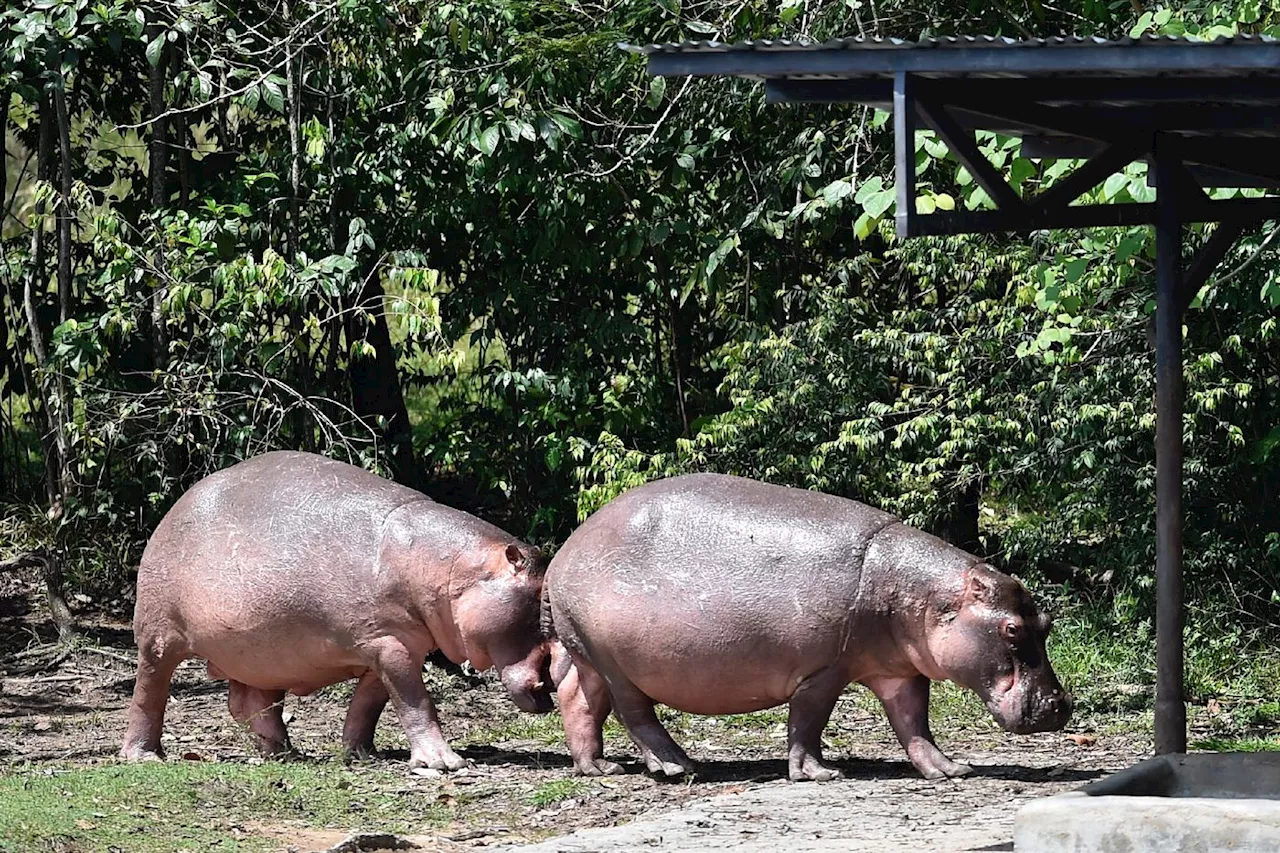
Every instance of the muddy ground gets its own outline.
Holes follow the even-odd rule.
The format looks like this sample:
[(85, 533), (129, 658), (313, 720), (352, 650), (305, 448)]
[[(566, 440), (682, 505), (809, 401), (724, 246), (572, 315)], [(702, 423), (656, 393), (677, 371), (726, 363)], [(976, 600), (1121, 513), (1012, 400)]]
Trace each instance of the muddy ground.
[[(734, 718), (667, 717), (675, 735), (702, 766), (695, 779), (673, 782), (651, 780), (634, 762), (634, 751), (619, 729), (610, 728), (608, 754), (628, 764), (628, 774), (608, 779), (571, 781), (557, 715), (535, 717), (519, 713), (491, 679), (475, 687), (428, 670), (427, 675), (447, 736), (476, 766), (448, 777), (425, 778), (407, 773), (405, 742), (391, 711), (384, 716), (376, 740), (385, 754), (355, 769), (398, 797), (421, 797), (439, 805), (432, 819), (406, 834), (427, 849), (454, 850), (544, 842), (537, 850), (692, 849), (826, 849), (839, 838), (843, 849), (1008, 850), (1013, 813), (1020, 802), (1068, 789), (1133, 762), (1150, 748), (1141, 735), (1097, 733), (1077, 724), (1065, 732), (1021, 737), (1001, 732), (993, 724), (951, 723), (936, 725), (943, 751), (975, 766), (975, 775), (963, 780), (927, 783), (911, 768), (867, 692), (851, 688), (839, 702), (826, 735), (828, 757), (843, 769), (849, 781), (822, 786), (784, 783), (785, 709)], [(80, 614), (83, 644), (51, 665), (47, 656), (22, 658), (21, 652), (50, 639), (41, 603), (28, 583), (0, 577), (0, 776), (55, 767), (57, 772), (114, 764), (132, 686), (132, 642), (127, 602), (95, 603)], [(252, 766), (258, 763), (246, 734), (227, 714), (225, 685), (209, 681), (202, 664), (192, 661), (179, 668), (166, 722), (165, 745), (170, 760)], [(379, 831), (380, 817), (352, 804), (349, 816), (318, 825), (299, 819), (227, 821), (226, 831), (282, 851), (324, 850), (354, 831)], [(350, 685), (339, 685), (308, 697), (289, 697), (285, 707), (293, 741), (304, 762), (333, 764)], [(651, 834), (633, 838), (604, 836), (588, 831), (664, 814)], [(700, 811), (693, 802), (728, 794), (706, 804)]]

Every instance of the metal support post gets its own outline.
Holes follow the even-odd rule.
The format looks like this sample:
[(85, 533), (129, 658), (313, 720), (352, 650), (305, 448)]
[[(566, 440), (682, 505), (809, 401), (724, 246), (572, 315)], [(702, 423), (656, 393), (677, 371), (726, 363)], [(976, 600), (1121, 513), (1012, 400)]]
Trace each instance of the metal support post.
[(1182, 423), (1183, 401), (1182, 313), (1177, 294), (1182, 277), (1182, 224), (1178, 212), (1178, 184), (1181, 165), (1158, 134), (1154, 145), (1157, 198), (1156, 367), (1156, 523), (1157, 675), (1155, 713), (1155, 751), (1159, 755), (1186, 751), (1186, 709), (1184, 703), (1182, 541)]

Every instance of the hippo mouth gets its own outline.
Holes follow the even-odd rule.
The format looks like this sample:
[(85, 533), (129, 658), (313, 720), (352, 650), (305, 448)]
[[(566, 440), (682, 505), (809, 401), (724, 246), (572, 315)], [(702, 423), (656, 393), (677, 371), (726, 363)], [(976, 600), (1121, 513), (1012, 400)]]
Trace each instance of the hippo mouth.
[(545, 714), (554, 710), (554, 703), (549, 690), (545, 688), (526, 690), (509, 693), (513, 701), (523, 712), (535, 714)]
[(996, 722), (1006, 731), (1016, 734), (1029, 734), (1062, 730), (1072, 715), (1072, 699), (1060, 688), (1045, 690), (1023, 690), (1016, 687), (988, 697), (985, 703)]

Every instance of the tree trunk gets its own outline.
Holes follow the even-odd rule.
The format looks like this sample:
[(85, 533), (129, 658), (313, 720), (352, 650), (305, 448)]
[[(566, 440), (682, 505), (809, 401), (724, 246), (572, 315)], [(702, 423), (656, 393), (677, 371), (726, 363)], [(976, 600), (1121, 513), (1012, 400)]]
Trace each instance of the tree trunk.
[[(297, 49), (296, 56), (291, 56), (286, 46), (286, 99), (288, 106), (288, 132), (290, 148), (290, 174), (289, 221), (286, 242), (286, 257), (289, 263), (295, 263), (299, 251), (301, 156), (301, 79), (303, 56), (301, 48)], [(287, 27), (292, 27), (293, 22), (290, 5), (287, 1), (284, 5), (284, 15)]]
[[(151, 67), (148, 88), (151, 125), (150, 156), (150, 208), (156, 230), (156, 248), (154, 262), (158, 277), (163, 271), (163, 252), (159, 235), (161, 211), (167, 204), (166, 170), (168, 155), (168, 120), (165, 115), (167, 109), (164, 90), (169, 50), (167, 44), (161, 47), (156, 63)], [(163, 307), (166, 290), (162, 279), (157, 278), (151, 290), (151, 325), (152, 353), (155, 369), (162, 369), (167, 361), (167, 343)], [(159, 22), (151, 22), (145, 30), (148, 45), (165, 30)]]
[(24, 568), (40, 568), (46, 591), (47, 602), (52, 620), (58, 633), (59, 642), (65, 644), (75, 638), (74, 618), (65, 599), (64, 592), (64, 583), (60, 561), (54, 552), (41, 549), (0, 563), (0, 572)]
[[(31, 264), (23, 284), (22, 308), (27, 324), (35, 363), (38, 410), (36, 427), (38, 431), (44, 464), (46, 493), (51, 512), (60, 513), (60, 490), (64, 465), (61, 449), (66, 443), (61, 418), (51, 392), (51, 382), (48, 372), (48, 352), (46, 331), (42, 322), (40, 307), (47, 290), (44, 231), (45, 202), (37, 203), (32, 231)], [(54, 122), (52, 99), (46, 91), (40, 99), (37, 153), (37, 179), (42, 182), (48, 183), (52, 173)]]
[(59, 315), (59, 323), (65, 323), (73, 314), (72, 269), (72, 165), (69, 132), (69, 121), (65, 89), (66, 79), (64, 76), (52, 93), (56, 116), (60, 155), (59, 161), (60, 189), (59, 213), (57, 218), (58, 228), (58, 255), (57, 272)]
[(349, 345), (364, 339), (375, 349), (372, 357), (354, 351), (350, 354), (349, 377), (353, 411), (373, 429), (380, 433), (389, 446), (391, 463), (396, 481), (422, 491), (426, 486), (425, 478), (414, 454), (411, 426), (399, 379), (395, 349), (392, 345), (385, 315), (385, 294), (381, 283), (379, 270), (376, 266), (366, 273), (358, 303), (367, 313), (367, 320), (362, 320), (354, 313), (348, 313), (346, 334)]
[(936, 535), (953, 545), (966, 551), (980, 556), (981, 544), (979, 522), (982, 488), (981, 480), (976, 478), (965, 485), (955, 497), (949, 512), (939, 523), (936, 530)]

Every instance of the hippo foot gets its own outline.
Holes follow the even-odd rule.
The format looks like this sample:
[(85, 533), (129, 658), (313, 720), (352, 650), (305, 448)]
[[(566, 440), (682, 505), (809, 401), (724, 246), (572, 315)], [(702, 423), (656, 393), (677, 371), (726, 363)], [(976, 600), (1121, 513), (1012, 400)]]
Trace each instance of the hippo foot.
[(153, 750), (142, 746), (130, 745), (122, 748), (119, 754), (120, 758), (131, 762), (152, 761), (164, 761), (164, 756), (163, 751), (159, 749)]
[(664, 761), (651, 754), (646, 754), (643, 758), (648, 771), (655, 775), (664, 775), (672, 778), (694, 773), (696, 768), (692, 762), (686, 759), (680, 762), (670, 761)]
[(925, 779), (932, 780), (941, 780), (966, 776), (972, 772), (971, 766), (951, 762), (947, 762), (945, 765), (941, 765), (919, 768)]
[(448, 771), (454, 771), (467, 767), (472, 766), (473, 762), (460, 756), (447, 747), (434, 751), (426, 757), (415, 756), (411, 758), (409, 765), (410, 771), (415, 773), (421, 770)]
[(597, 776), (620, 775), (624, 773), (622, 766), (616, 763), (608, 761), (602, 758), (589, 759), (575, 763), (574, 771), (576, 775), (587, 776)]
[(343, 758), (344, 762), (349, 763), (355, 761), (364, 761), (377, 759), (379, 755), (376, 749), (371, 745), (366, 745), (362, 744), (357, 746), (344, 746), (343, 751)]
[(843, 774), (839, 769), (826, 765), (815, 759), (808, 759), (799, 766), (789, 769), (789, 779), (794, 782), (808, 781), (821, 782), (827, 782), (843, 778)]

